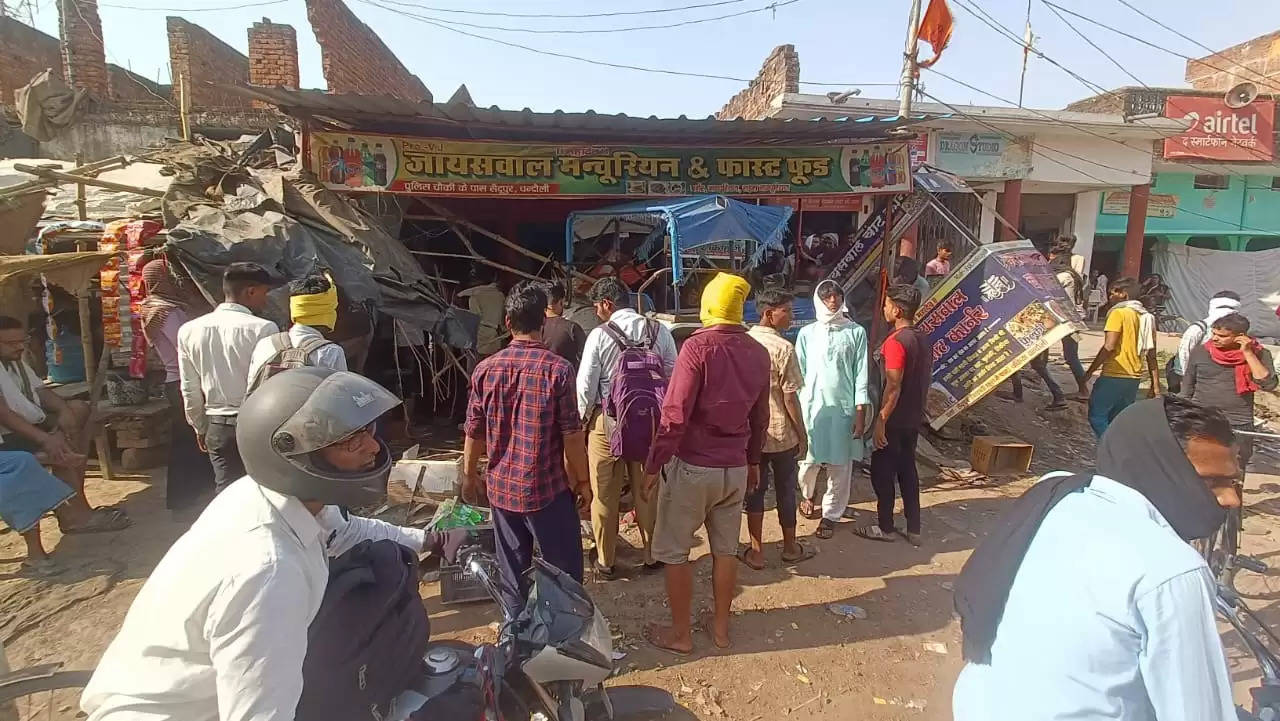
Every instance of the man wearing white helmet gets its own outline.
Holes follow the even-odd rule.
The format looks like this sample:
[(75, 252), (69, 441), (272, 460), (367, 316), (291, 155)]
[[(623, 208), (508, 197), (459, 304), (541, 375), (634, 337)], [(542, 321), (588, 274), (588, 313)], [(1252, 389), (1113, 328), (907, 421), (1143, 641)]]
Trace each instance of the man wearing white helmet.
[(328, 557), (336, 556), (364, 540), (392, 539), (418, 553), (428, 539), (423, 531), (347, 515), (340, 507), (376, 504), (383, 495), (392, 461), (388, 447), (373, 434), (374, 421), (401, 402), (383, 387), (357, 374), (316, 367), (286, 370), (266, 380), (241, 406), (235, 433), (248, 475), (229, 485), (166, 553), (135, 599), (121, 629), (105, 653), (83, 695), (81, 705), (92, 721), (224, 721), (292, 719), (301, 694), (309, 625), (319, 609), (328, 579)]

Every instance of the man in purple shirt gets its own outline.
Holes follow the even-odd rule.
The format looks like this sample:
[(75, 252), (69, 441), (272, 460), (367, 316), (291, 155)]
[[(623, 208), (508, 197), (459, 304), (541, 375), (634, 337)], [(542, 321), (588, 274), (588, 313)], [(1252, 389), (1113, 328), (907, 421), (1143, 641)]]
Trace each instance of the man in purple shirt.
[(720, 272), (703, 290), (701, 301), (701, 328), (681, 348), (663, 403), (661, 424), (645, 465), (644, 496), (651, 497), (658, 486), (657, 475), (661, 472), (653, 550), (654, 559), (665, 564), (666, 586), (672, 619), (671, 626), (652, 624), (645, 629), (645, 639), (658, 648), (682, 655), (692, 651), (691, 616), (693, 570), (688, 560), (698, 528), (705, 524), (713, 561), (714, 614), (711, 619), (700, 619), (720, 649), (729, 647), (729, 618), (737, 571), (736, 558), (744, 497), (758, 482), (761, 451), (768, 424), (770, 360), (767, 350), (748, 335), (742, 323), (743, 305), (750, 288), (746, 280)]
[[(531, 566), (535, 540), (544, 560), (581, 582), (584, 576), (579, 517), (591, 506), (592, 496), (587, 467), (585, 436), (576, 404), (574, 372), (569, 362), (549, 350), (541, 341), (548, 295), (540, 284), (527, 281), (516, 285), (505, 299), (505, 324), (513, 339), (506, 347), (480, 361), (474, 372), (464, 427), (463, 498), (476, 503), (486, 496), (493, 510), (503, 606), (513, 620), (524, 606), (529, 588), (525, 573)], [(485, 482), (481, 483), (479, 468), (482, 446), (489, 461)]]

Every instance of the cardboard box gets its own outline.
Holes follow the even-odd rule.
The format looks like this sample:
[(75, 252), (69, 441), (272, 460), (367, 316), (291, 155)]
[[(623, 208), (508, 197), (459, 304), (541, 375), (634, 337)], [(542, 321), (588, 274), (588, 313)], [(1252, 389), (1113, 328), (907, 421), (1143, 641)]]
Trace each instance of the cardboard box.
[(449, 460), (429, 460), (417, 458), (418, 446), (416, 445), (406, 451), (392, 466), (388, 480), (388, 502), (393, 504), (409, 502), (411, 498), (421, 501), (458, 496), (462, 481), (461, 455)]
[(987, 475), (1002, 475), (1024, 473), (1028, 471), (1034, 451), (1033, 445), (1011, 436), (975, 436), (972, 443), (971, 464), (974, 470)]

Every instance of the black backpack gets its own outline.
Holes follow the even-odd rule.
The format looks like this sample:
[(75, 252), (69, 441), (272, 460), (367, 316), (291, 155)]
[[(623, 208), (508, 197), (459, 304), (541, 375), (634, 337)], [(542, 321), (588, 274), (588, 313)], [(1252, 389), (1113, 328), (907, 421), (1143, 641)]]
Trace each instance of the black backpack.
[(255, 390), (267, 379), (285, 370), (310, 366), (309, 358), (312, 353), (327, 345), (333, 345), (333, 342), (323, 338), (306, 338), (299, 346), (294, 346), (291, 338), (287, 332), (281, 332), (270, 336), (275, 354), (261, 366), (254, 377), (250, 379), (246, 392), (246, 397)]
[(430, 633), (428, 617), (418, 592), (417, 558), (411, 550), (391, 540), (365, 540), (331, 562), (328, 583), (320, 609), (309, 627), (307, 651), (303, 665), (303, 689), (295, 716), (298, 721), (382, 721), (391, 710), (394, 699), (421, 678), (426, 666), (423, 660)]

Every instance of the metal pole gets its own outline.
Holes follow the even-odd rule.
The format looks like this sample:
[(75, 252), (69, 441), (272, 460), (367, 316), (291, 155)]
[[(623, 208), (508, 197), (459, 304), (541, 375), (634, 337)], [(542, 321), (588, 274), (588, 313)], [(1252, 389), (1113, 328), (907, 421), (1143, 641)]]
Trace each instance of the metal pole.
[(918, 41), (918, 35), (921, 16), (921, 0), (912, 0), (903, 63), (899, 112), (899, 117), (906, 118), (910, 113), (917, 69)]

